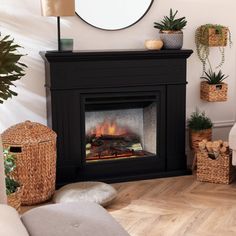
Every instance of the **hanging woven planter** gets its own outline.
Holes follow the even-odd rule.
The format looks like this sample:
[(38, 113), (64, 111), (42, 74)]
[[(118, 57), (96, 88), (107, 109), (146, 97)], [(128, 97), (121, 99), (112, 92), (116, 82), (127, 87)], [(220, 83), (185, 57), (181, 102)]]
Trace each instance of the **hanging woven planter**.
[(223, 47), (227, 46), (228, 36), (228, 28), (226, 27), (215, 25), (217, 26), (212, 25), (212, 27), (209, 27), (208, 25), (204, 25), (200, 27), (200, 43), (204, 45), (211, 46), (209, 47), (219, 46)]
[(200, 98), (203, 100), (210, 102), (218, 102), (227, 101), (227, 96), (228, 86), (226, 83), (214, 84), (209, 84), (205, 81), (203, 82), (201, 82), (200, 89)]

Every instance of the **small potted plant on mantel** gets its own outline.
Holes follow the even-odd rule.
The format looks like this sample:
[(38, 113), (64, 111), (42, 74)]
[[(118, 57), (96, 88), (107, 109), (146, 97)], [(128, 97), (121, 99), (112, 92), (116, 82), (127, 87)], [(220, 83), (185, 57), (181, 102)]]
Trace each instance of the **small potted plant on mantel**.
[(201, 99), (206, 101), (213, 102), (226, 101), (227, 99), (227, 95), (228, 85), (222, 81), (229, 77), (224, 74), (223, 74), (221, 70), (217, 73), (212, 71), (212, 70), (207, 71), (209, 72), (205, 72), (205, 76), (203, 76), (200, 78), (206, 80), (201, 82), (200, 91), (200, 97)]
[(197, 152), (199, 147), (198, 146), (199, 142), (200, 142), (205, 139), (209, 141), (212, 139), (212, 127), (213, 125), (211, 119), (205, 115), (205, 111), (201, 112), (197, 109), (193, 112), (190, 117), (187, 121), (188, 126), (189, 130), (189, 141), (190, 147), (195, 153)]
[(187, 22), (185, 17), (177, 18), (176, 20), (176, 16), (178, 12), (176, 10), (174, 14), (171, 8), (170, 11), (170, 15), (168, 16), (164, 16), (164, 18), (160, 23), (154, 22), (154, 28), (155, 28), (159, 29), (160, 37), (164, 44), (164, 48), (167, 49), (181, 49), (183, 45), (183, 33), (182, 29), (186, 26)]

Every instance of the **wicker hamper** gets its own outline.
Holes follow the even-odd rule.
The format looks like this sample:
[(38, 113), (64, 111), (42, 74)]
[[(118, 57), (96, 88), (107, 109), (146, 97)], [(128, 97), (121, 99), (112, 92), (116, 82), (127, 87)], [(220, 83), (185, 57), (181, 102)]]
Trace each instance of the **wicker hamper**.
[(223, 184), (230, 184), (232, 181), (234, 176), (233, 175), (234, 168), (232, 165), (232, 155), (230, 154), (220, 154), (218, 158), (216, 159), (212, 159), (208, 156), (208, 152), (206, 151), (199, 151), (197, 154), (197, 180), (199, 181)]
[(23, 191), (21, 199), (21, 205), (31, 205), (45, 201), (51, 198), (55, 190), (56, 162), (56, 134), (52, 130), (45, 126), (34, 122), (27, 121), (13, 126), (6, 130), (2, 135), (2, 139), (4, 148), (10, 148), (10, 152), (13, 152), (16, 159), (16, 163), (15, 176), (23, 187)]

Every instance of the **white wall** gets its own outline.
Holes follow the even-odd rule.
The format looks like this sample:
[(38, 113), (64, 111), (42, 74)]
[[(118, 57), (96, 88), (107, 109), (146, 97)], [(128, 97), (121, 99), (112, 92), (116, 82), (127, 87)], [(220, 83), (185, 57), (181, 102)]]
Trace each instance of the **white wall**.
[[(202, 68), (195, 52), (188, 61), (188, 75), (187, 104), (187, 116), (194, 110), (196, 106), (206, 111), (209, 116), (213, 119), (217, 126), (228, 126), (232, 124), (235, 119), (236, 108), (235, 104), (236, 98), (235, 66), (236, 44), (235, 30), (236, 26), (235, 15), (236, 4), (235, 0), (229, 0), (225, 1), (217, 0), (154, 0), (153, 6), (145, 17), (138, 23), (132, 27), (124, 30), (111, 32), (96, 29), (86, 24), (76, 16), (63, 18), (61, 27), (63, 37), (69, 37), (74, 38), (75, 50), (118, 49), (139, 49), (144, 47), (143, 44), (146, 39), (154, 38), (158, 37), (157, 30), (153, 28), (153, 22), (161, 19), (163, 15), (168, 14), (170, 8), (179, 9), (179, 16), (186, 16), (188, 24), (184, 32), (184, 47), (195, 50), (194, 39), (194, 32), (199, 25), (209, 23), (215, 23), (227, 26), (231, 29), (234, 44), (232, 48), (226, 47), (226, 62), (223, 67), (223, 72), (230, 76), (227, 80), (229, 87), (229, 98), (227, 102), (219, 103), (209, 103), (201, 101), (199, 97), (199, 85)], [(16, 90), (20, 95), (0, 105), (0, 131), (2, 131), (11, 125), (28, 119), (46, 124), (46, 109), (44, 85), (44, 65), (42, 60), (39, 55), (39, 51), (57, 49), (56, 23), (56, 19), (52, 17), (42, 17), (40, 10), (40, 0), (0, 0), (0, 30), (3, 35), (10, 34), (15, 38), (15, 41), (23, 46), (22, 52), (28, 55), (22, 60), (28, 65), (27, 74), (23, 79), (18, 82)], [(212, 52), (212, 64), (216, 65), (219, 60), (217, 51), (215, 48)]]

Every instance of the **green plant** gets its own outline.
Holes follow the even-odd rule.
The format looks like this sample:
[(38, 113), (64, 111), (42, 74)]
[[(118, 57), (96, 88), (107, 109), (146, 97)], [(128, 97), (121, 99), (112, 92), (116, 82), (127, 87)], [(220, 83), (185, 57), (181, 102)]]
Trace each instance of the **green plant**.
[(192, 113), (190, 117), (187, 122), (189, 128), (194, 131), (198, 131), (212, 128), (213, 125), (211, 119), (206, 116), (204, 111), (202, 112), (200, 112), (197, 108), (196, 111)]
[(23, 55), (23, 54), (18, 53), (19, 45), (14, 43), (14, 40), (9, 39), (10, 37), (9, 35), (4, 37), (4, 38), (0, 40), (0, 103), (2, 103), (9, 98), (18, 94), (12, 90), (11, 91), (11, 86), (15, 86), (13, 82), (20, 79), (21, 77), (25, 75), (24, 71), (27, 66), (23, 63), (19, 62), (19, 61)]
[(212, 71), (213, 70), (209, 70), (207, 74), (207, 72), (203, 72), (205, 73), (205, 76), (203, 76), (200, 78), (206, 80), (208, 84), (219, 84), (223, 82), (223, 80), (224, 80), (229, 76), (227, 76), (224, 74), (223, 74), (221, 70), (217, 73)]
[(164, 16), (164, 18), (160, 23), (154, 22), (154, 28), (156, 28), (160, 30), (161, 31), (179, 31), (183, 29), (186, 26), (187, 22), (185, 17), (182, 17), (177, 19), (175, 18), (178, 12), (179, 11), (175, 11), (174, 15), (172, 9), (170, 9), (170, 14), (168, 18), (168, 16)]
[(17, 191), (17, 188), (21, 186), (20, 185), (11, 175), (11, 174), (15, 169), (16, 168), (15, 157), (10, 153), (8, 149), (5, 149), (3, 152), (4, 156), (4, 160), (5, 172), (6, 191), (7, 195), (11, 194)]
[[(208, 63), (211, 70), (212, 70), (212, 67), (209, 59), (210, 51), (210, 46), (207, 44), (203, 44), (201, 41), (201, 40), (203, 36), (210, 28), (215, 29), (216, 34), (220, 35), (219, 40), (222, 40), (222, 37), (224, 37), (223, 33), (223, 29), (227, 28), (229, 36), (228, 41), (231, 48), (232, 42), (232, 38), (230, 30), (226, 27), (218, 24), (206, 24), (199, 27), (198, 27), (195, 33), (195, 41), (197, 53), (199, 59), (202, 63), (203, 67), (203, 75), (205, 72), (207, 63)], [(225, 52), (224, 47), (219, 47), (221, 46), (218, 47), (221, 57), (219, 64), (215, 67), (218, 68), (219, 68), (224, 64), (225, 60)]]

